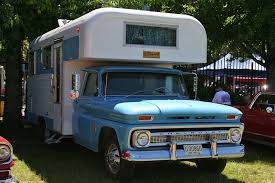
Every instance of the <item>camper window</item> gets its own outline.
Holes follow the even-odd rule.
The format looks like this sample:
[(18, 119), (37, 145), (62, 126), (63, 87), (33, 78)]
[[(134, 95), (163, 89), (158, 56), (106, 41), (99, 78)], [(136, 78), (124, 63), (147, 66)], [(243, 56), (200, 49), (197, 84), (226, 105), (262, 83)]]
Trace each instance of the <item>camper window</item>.
[(135, 25), (127, 24), (126, 27), (126, 44), (144, 45), (161, 46), (176, 47), (176, 35), (177, 31), (176, 28), (161, 27), (151, 26)]
[(98, 96), (98, 84), (97, 73), (90, 73), (87, 78), (86, 83), (86, 84), (83, 94), (85, 96)]
[(43, 56), (42, 60), (42, 64), (44, 69), (50, 69), (52, 64), (51, 63), (51, 46), (46, 46), (48, 47), (43, 48), (43, 52), (42, 56)]

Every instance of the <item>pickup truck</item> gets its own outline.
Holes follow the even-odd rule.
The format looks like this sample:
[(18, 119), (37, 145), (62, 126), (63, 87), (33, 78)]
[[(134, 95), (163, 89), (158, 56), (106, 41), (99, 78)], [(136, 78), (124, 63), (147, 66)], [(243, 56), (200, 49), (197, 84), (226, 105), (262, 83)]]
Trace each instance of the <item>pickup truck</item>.
[(134, 162), (139, 162), (173, 160), (190, 160), (195, 162), (200, 169), (214, 173), (221, 173), (225, 167), (228, 158), (236, 158), (244, 156), (244, 146), (240, 144), (244, 127), (240, 121), (242, 113), (237, 109), (229, 106), (194, 100), (189, 99), (183, 78), (183, 73), (178, 70), (167, 68), (163, 68), (112, 66), (106, 66), (102, 67), (93, 67), (85, 70), (85, 79), (79, 96), (74, 102), (73, 122), (74, 138), (76, 142), (92, 150), (104, 153), (104, 159), (106, 170), (111, 176), (118, 177), (123, 177), (132, 175), (135, 166)]

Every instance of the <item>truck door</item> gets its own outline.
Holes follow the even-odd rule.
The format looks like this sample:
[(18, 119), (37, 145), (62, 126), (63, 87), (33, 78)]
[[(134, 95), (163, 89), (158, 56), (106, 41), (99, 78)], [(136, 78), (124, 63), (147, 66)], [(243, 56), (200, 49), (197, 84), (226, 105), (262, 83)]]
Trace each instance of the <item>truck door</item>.
[(265, 94), (260, 94), (253, 104), (249, 110), (245, 111), (244, 115), (245, 125), (246, 131), (250, 134), (254, 136), (253, 138), (258, 140), (265, 141), (267, 137), (268, 128), (268, 124), (270, 124), (270, 122), (268, 119), (267, 113), (266, 110), (266, 106), (268, 105), (267, 100), (267, 95)]
[[(275, 95), (273, 94), (266, 94), (266, 101), (264, 105), (263, 104), (263, 109), (265, 113), (265, 120), (263, 122), (263, 134), (266, 138), (268, 142), (274, 143), (275, 141)], [(268, 107), (272, 109), (272, 112), (268, 112), (267, 113), (266, 108), (268, 108)]]
[(62, 42), (59, 42), (54, 44), (54, 79), (53, 88), (54, 112), (54, 127), (53, 125), (54, 130), (58, 132), (62, 132), (62, 110), (61, 106), (62, 98), (62, 94), (61, 90), (62, 86), (61, 80), (62, 62)]
[(96, 108), (97, 104), (98, 96), (98, 79), (96, 71), (91, 73), (87, 73), (85, 79), (86, 82), (84, 83), (83, 88), (82, 94), (77, 100), (76, 109), (78, 118), (76, 121), (74, 134), (78, 139), (80, 144), (87, 146), (91, 146), (95, 145), (95, 122), (96, 122), (93, 108)]

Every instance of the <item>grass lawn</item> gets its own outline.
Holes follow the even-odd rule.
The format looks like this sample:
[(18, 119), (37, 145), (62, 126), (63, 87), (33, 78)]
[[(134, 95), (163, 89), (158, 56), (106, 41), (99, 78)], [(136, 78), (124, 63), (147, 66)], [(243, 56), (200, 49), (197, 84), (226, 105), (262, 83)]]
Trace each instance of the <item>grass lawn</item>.
[[(34, 129), (25, 129), (20, 131), (18, 136), (13, 143), (16, 164), (12, 170), (13, 174), (20, 183), (42, 183), (46, 182), (55, 183), (68, 183), (72, 182), (77, 183), (85, 182), (94, 183), (107, 183), (118, 182), (107, 177), (105, 173), (101, 158), (97, 153), (94, 153), (72, 142), (68, 142), (51, 147), (41, 144), (34, 133)], [(220, 182), (247, 182), (251, 183), (256, 182), (275, 183), (275, 148), (268, 147), (250, 143), (246, 143), (246, 156), (243, 158), (229, 161), (225, 170), (222, 175), (216, 176), (210, 174), (199, 172), (192, 163), (184, 162), (170, 162), (146, 163), (137, 165), (136, 176), (132, 179), (125, 182), (142, 183), (148, 182), (153, 183), (186, 182), (207, 182), (211, 183)]]

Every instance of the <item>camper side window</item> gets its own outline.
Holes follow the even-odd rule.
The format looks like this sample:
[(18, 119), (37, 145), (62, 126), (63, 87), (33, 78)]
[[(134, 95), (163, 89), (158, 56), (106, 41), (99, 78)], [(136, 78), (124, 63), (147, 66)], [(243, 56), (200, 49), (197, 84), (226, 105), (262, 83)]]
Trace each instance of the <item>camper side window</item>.
[(44, 69), (50, 69), (51, 67), (51, 46), (46, 46), (48, 47), (43, 48), (42, 59), (42, 64)]
[(85, 96), (98, 96), (98, 84), (97, 73), (90, 73), (87, 78), (86, 83), (86, 84), (83, 94)]

